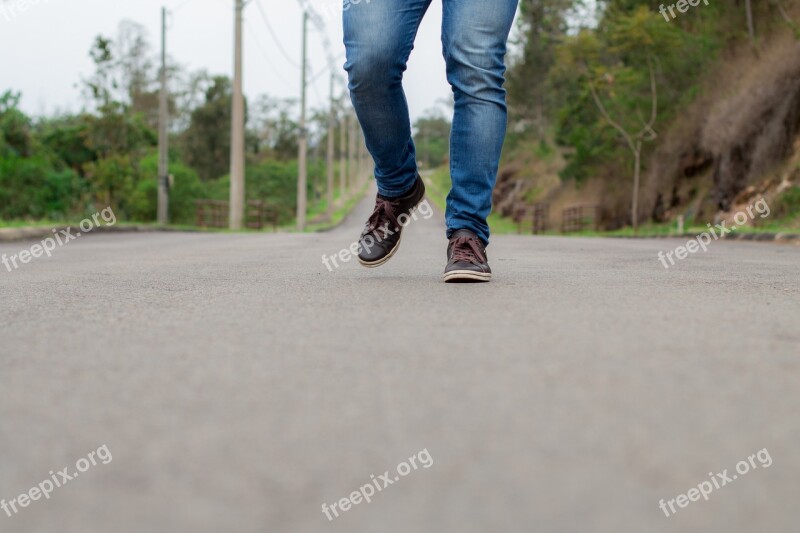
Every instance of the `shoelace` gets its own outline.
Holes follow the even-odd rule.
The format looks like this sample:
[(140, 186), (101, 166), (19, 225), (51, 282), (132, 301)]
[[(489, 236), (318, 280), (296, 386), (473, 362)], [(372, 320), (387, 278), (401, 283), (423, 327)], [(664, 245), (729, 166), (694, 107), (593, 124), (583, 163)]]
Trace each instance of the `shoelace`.
[(393, 232), (400, 225), (394, 214), (394, 206), (390, 201), (381, 198), (377, 198), (375, 207), (373, 212), (368, 219), (363, 234), (364, 235), (375, 232), (381, 229), (389, 223), (388, 229)]
[(471, 237), (463, 236), (454, 240), (452, 251), (452, 261), (456, 262), (460, 261), (469, 262), (478, 265), (483, 262), (483, 254), (480, 245), (476, 239)]

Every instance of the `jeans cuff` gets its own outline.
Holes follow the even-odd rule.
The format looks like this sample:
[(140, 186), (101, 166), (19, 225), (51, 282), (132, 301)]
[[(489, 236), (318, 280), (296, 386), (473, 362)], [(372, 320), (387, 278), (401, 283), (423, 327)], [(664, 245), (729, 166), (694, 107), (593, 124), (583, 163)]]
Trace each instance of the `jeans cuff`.
[(388, 198), (397, 198), (405, 196), (414, 188), (418, 175), (415, 173), (410, 183), (403, 188), (386, 188), (382, 186), (378, 182), (378, 192), (381, 197)]

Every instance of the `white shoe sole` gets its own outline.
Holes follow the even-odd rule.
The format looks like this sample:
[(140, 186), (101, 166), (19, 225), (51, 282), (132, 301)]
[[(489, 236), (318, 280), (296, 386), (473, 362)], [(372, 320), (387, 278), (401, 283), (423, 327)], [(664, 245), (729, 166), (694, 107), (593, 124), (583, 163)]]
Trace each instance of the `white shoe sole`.
[(486, 282), (491, 280), (492, 276), (491, 272), (477, 272), (469, 270), (454, 270), (444, 274), (443, 278), (445, 282), (460, 281), (473, 281)]

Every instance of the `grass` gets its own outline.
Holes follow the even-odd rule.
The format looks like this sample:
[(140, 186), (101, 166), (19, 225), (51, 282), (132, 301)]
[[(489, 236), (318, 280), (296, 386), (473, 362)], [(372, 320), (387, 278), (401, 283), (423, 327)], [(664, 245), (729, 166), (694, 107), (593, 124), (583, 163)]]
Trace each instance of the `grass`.
[[(736, 232), (754, 234), (775, 233), (800, 234), (800, 188), (794, 188), (781, 199), (780, 211), (787, 214), (781, 218), (771, 217), (763, 220), (758, 218), (759, 226), (736, 226)], [(641, 226), (636, 233), (631, 227), (608, 231), (587, 230), (565, 234), (553, 230), (547, 231), (541, 235), (584, 237), (641, 237), (678, 236), (676, 222), (660, 224), (649, 224)], [(429, 198), (440, 210), (445, 211), (447, 194), (451, 186), (449, 171), (446, 167), (441, 167), (424, 174)], [(368, 181), (363, 187), (352, 195), (334, 211), (332, 220), (307, 225), (305, 233), (324, 231), (338, 225), (363, 197), (369, 185)], [(46, 220), (0, 220), (0, 228), (52, 228), (68, 226), (77, 227), (81, 220)], [(493, 235), (518, 234), (518, 224), (512, 220), (493, 213), (487, 219)], [(168, 224), (165, 228), (177, 231), (196, 231), (220, 233), (249, 233), (272, 230), (270, 225), (261, 230), (244, 229), (236, 232), (226, 228), (202, 228), (187, 224)], [(309, 211), (308, 220), (318, 219), (327, 213), (327, 200), (324, 196)], [(707, 226), (687, 221), (684, 234), (698, 234), (708, 230)], [(157, 228), (163, 227), (154, 222), (120, 221), (118, 227), (139, 226)], [(296, 232), (296, 224), (292, 222), (278, 227), (279, 231)], [(335, 190), (336, 200), (339, 200), (340, 191)]]
[[(272, 225), (267, 225), (261, 230), (257, 230), (245, 228), (239, 231), (234, 231), (227, 228), (206, 228), (188, 224), (170, 224), (163, 226), (155, 222), (119, 221), (114, 225), (121, 228), (136, 226), (138, 227), (163, 228), (178, 231), (208, 232), (215, 233), (245, 233), (272, 232)], [(332, 228), (339, 224), (344, 218), (358, 203), (365, 193), (370, 183), (366, 183), (362, 188), (355, 192), (338, 208), (334, 211), (333, 220), (307, 225), (305, 232), (317, 232)], [(9, 228), (44, 228), (77, 227), (82, 220), (0, 220), (0, 229)], [(327, 213), (327, 199), (324, 197), (311, 208), (307, 216), (307, 220), (313, 220), (321, 217)], [(296, 232), (296, 222), (292, 222), (278, 226), (278, 231)], [(338, 189), (336, 195), (336, 200), (340, 199)]]
[[(431, 201), (443, 212), (446, 210), (446, 197), (451, 187), (451, 182), (449, 172), (445, 167), (441, 167), (428, 173), (425, 180), (426, 184), (427, 194)], [(487, 220), (491, 230), (492, 234), (502, 234), (517, 233), (517, 224), (511, 220), (492, 213)]]
[(14, 228), (37, 227), (49, 228), (52, 227), (62, 227), (60, 226), (71, 225), (67, 222), (62, 221), (42, 220), (34, 221), (24, 220), (0, 220), (0, 229), (5, 228)]
[[(304, 232), (317, 232), (326, 230), (335, 227), (344, 219), (347, 214), (351, 212), (364, 196), (369, 185), (369, 181), (358, 190), (353, 193), (339, 208), (334, 210), (333, 216), (332, 220), (313, 224), (308, 224)], [(327, 213), (327, 199), (322, 199), (311, 210), (307, 216), (310, 221)], [(336, 199), (340, 198), (337, 191)]]

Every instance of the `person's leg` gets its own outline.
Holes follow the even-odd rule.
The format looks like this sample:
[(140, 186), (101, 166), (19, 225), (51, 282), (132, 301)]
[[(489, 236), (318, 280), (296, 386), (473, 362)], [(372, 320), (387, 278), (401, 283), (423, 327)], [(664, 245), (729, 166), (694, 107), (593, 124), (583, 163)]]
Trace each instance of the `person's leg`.
[(447, 78), (453, 89), (455, 102), (455, 111), (452, 128), (450, 161), (452, 188), (448, 196), (446, 218), (448, 239), (458, 230), (465, 229), (474, 232), (486, 246), (489, 240), (489, 228), (486, 220), (491, 210), (492, 196), (506, 129), (507, 115), (504, 84), (506, 44), (517, 7), (517, 0), (443, 0), (442, 45), (447, 68)]
[(343, 15), (344, 39), (347, 56), (345, 68), (348, 73), (350, 96), (365, 136), (366, 145), (375, 163), (375, 175), (380, 195), (389, 198), (401, 197), (413, 188), (418, 174), (407, 103), (402, 86), (402, 78), (421, 21), (431, 0), (374, 0), (357, 4), (349, 4)]

